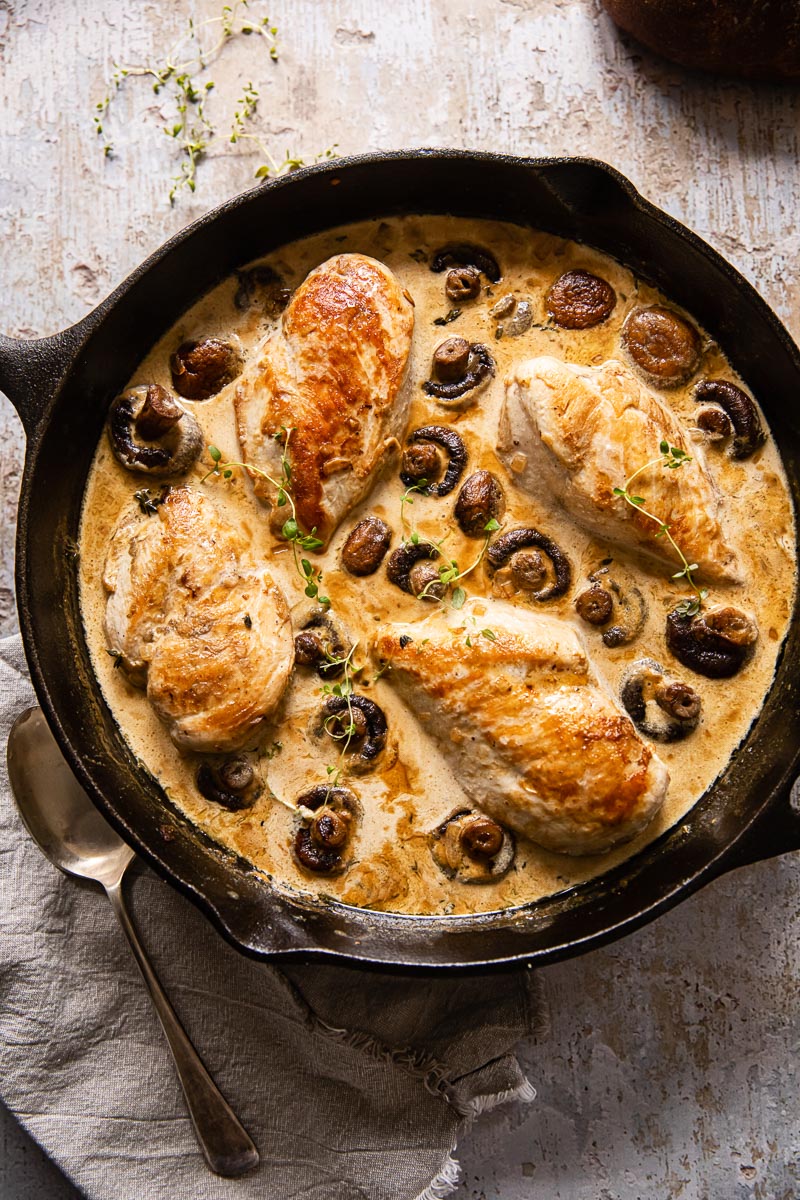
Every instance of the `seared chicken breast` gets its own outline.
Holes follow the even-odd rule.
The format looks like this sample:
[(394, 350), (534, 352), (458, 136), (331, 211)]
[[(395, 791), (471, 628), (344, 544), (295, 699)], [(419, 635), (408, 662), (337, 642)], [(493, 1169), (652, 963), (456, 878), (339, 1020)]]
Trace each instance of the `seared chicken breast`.
[(546, 356), (520, 363), (508, 378), (498, 434), (498, 452), (521, 487), (538, 497), (544, 488), (553, 494), (577, 523), (599, 538), (639, 552), (678, 569), (674, 553), (666, 539), (657, 537), (659, 526), (613, 493), (639, 468), (658, 457), (662, 440), (689, 453), (691, 460), (676, 470), (665, 469), (659, 462), (637, 478), (633, 492), (645, 498), (645, 507), (665, 523), (690, 563), (698, 563), (698, 575), (715, 582), (740, 582), (740, 570), (736, 554), (727, 540), (720, 519), (721, 497), (706, 465), (701, 447), (690, 443), (675, 414), (662, 399), (621, 363), (611, 360), (596, 368), (579, 366)]
[(203, 752), (223, 752), (252, 744), (266, 718), (277, 708), (293, 667), (294, 647), (289, 611), (282, 593), (264, 568), (255, 568), (243, 537), (222, 518), (210, 500), (199, 492), (183, 487), (172, 490), (153, 516), (124, 518), (113, 533), (105, 565), (104, 585), (108, 595), (105, 616), (106, 644), (133, 682), (146, 688), (148, 698), (178, 747)]
[(520, 609), (500, 600), (489, 605), (472, 602), (459, 612), (420, 623), (388, 625), (375, 639), (375, 651), (392, 666), (388, 676), (441, 751), (462, 787), (479, 808), (513, 830), (550, 849), (576, 855), (600, 853), (633, 836), (650, 821), (664, 800), (668, 785), (667, 768), (637, 733), (632, 723), (595, 681), (576, 631), (563, 621)]
[[(366, 495), (387, 455), (404, 431), (411, 394), (403, 388), (414, 323), (412, 302), (387, 266), (365, 255), (352, 253), (335, 256), (312, 271), (296, 291), (283, 316), (280, 330), (264, 342), (252, 367), (242, 376), (234, 395), (239, 439), (245, 463), (279, 481), (286, 429), (290, 431), (287, 455), (291, 471), (291, 485), (300, 525), (326, 542), (341, 520)], [(253, 475), (254, 490), (261, 499), (273, 503), (277, 489), (262, 476)], [(282, 523), (287, 513), (276, 509), (276, 519)]]

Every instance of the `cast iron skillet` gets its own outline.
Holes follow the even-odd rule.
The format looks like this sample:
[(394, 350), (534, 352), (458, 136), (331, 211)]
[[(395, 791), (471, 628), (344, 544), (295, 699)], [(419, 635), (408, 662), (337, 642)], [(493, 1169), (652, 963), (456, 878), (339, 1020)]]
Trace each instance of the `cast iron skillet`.
[(413, 151), (363, 156), (312, 168), (257, 188), (222, 205), (168, 242), (83, 321), (55, 337), (24, 343), (0, 337), (0, 385), (18, 409), (28, 437), (17, 540), (17, 592), (23, 639), (38, 697), (67, 760), (98, 806), (153, 867), (195, 901), (234, 945), (255, 956), (323, 955), (366, 963), (412, 967), (482, 967), (526, 961), (538, 964), (573, 955), (625, 934), (661, 913), (731, 867), (800, 847), (800, 815), (790, 805), (790, 786), (800, 758), (800, 724), (796, 716), (800, 658), (800, 623), (796, 615), (765, 707), (723, 775), (681, 823), (627, 862), (594, 881), (522, 909), (466, 918), (431, 918), (372, 913), (337, 904), (292, 903), (272, 891), (246, 864), (221, 850), (167, 806), (153, 779), (137, 765), (116, 728), (93, 677), (78, 611), (76, 544), (85, 480), (110, 402), (151, 346), (199, 296), (235, 269), (293, 239), (346, 222), (401, 213), (440, 213), (507, 220), (589, 243), (611, 254), (693, 313), (722, 346), (760, 400), (783, 456), (796, 507), (800, 498), (800, 354), (779, 321), (743, 277), (697, 237), (647, 202), (622, 176), (604, 164), (586, 159), (525, 159), (447, 151)]

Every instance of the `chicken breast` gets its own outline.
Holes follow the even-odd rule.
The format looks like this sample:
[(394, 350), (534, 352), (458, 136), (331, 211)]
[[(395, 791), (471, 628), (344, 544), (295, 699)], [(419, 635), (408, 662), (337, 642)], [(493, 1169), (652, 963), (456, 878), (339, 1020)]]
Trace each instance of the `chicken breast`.
[[(280, 481), (282, 446), (274, 435), (290, 429), (288, 453), (292, 490), (300, 525), (326, 542), (341, 520), (367, 494), (388, 452), (402, 435), (407, 421), (410, 392), (403, 388), (413, 332), (413, 303), (389, 269), (379, 262), (362, 254), (344, 254), (331, 258), (310, 273), (294, 295), (283, 316), (281, 328), (263, 344), (252, 368), (241, 379), (234, 393), (238, 432), (244, 462)], [(252, 477), (257, 496), (272, 504), (277, 490), (267, 479)], [(287, 513), (276, 509), (276, 520), (282, 523)]]
[(106, 644), (134, 683), (146, 688), (148, 698), (178, 747), (203, 752), (224, 752), (253, 744), (265, 719), (276, 709), (293, 668), (294, 646), (288, 607), (282, 593), (264, 568), (255, 568), (243, 537), (220, 517), (212, 502), (199, 492), (183, 487), (172, 490), (153, 516), (136, 516), (122, 521), (112, 535), (104, 570), (104, 584), (108, 594), (105, 617)]
[(498, 451), (519, 485), (536, 497), (544, 485), (580, 525), (599, 538), (642, 553), (678, 570), (681, 565), (656, 523), (613, 494), (639, 468), (658, 457), (662, 440), (689, 453), (692, 460), (676, 470), (665, 469), (659, 462), (637, 478), (633, 492), (646, 500), (645, 507), (670, 527), (670, 532), (690, 563), (698, 563), (698, 575), (713, 582), (740, 582), (740, 566), (721, 524), (721, 496), (707, 468), (701, 447), (691, 444), (673, 411), (626, 367), (613, 359), (596, 368), (577, 366), (547, 356), (520, 363), (508, 378), (498, 434)]
[(636, 731), (630, 720), (592, 678), (584, 650), (573, 627), (555, 618), (528, 613), (502, 601), (494, 601), (487, 612), (485, 604), (468, 603), (461, 611), (420, 624), (397, 624), (384, 628), (376, 637), (375, 648), (380, 658), (392, 664), (387, 680), (396, 687), (435, 742), (463, 788), (478, 807), (508, 827), (549, 849), (575, 855), (600, 853), (636, 834), (650, 821), (663, 802), (668, 788), (668, 770)]

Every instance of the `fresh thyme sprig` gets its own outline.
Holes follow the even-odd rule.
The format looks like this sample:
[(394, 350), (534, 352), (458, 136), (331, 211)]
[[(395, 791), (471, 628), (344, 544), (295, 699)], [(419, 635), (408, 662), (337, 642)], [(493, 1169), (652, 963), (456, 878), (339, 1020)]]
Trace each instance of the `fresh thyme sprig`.
[(307, 559), (300, 555), (300, 550), (315, 551), (325, 544), (316, 535), (316, 526), (308, 533), (304, 533), (300, 527), (291, 488), (292, 474), (288, 454), (289, 441), (293, 429), (282, 426), (280, 430), (271, 436), (281, 445), (281, 481), (277, 480), (266, 472), (250, 464), (224, 459), (218, 447), (209, 444), (208, 451), (212, 466), (199, 482), (204, 483), (209, 477), (214, 476), (230, 479), (235, 469), (242, 469), (251, 477), (263, 478), (276, 489), (275, 503), (278, 508), (289, 506), (291, 515), (282, 523), (281, 534), (291, 547), (296, 570), (304, 585), (304, 594), (327, 607), (331, 603), (329, 597), (320, 594), (319, 586), (322, 580), (322, 572)]
[[(277, 29), (268, 16), (257, 18), (249, 13), (248, 0), (233, 0), (232, 4), (224, 5), (219, 16), (197, 23), (190, 19), (186, 31), (160, 62), (137, 66), (125, 66), (115, 63), (106, 95), (96, 103), (93, 123), (106, 157), (114, 157), (114, 146), (107, 133), (106, 124), (112, 102), (127, 81), (134, 78), (150, 78), (155, 95), (164, 94), (172, 104), (163, 124), (164, 133), (177, 142), (180, 149), (180, 171), (173, 179), (168, 199), (173, 203), (182, 187), (195, 192), (198, 164), (206, 155), (217, 130), (204, 108), (210, 93), (215, 87), (214, 81), (199, 78), (217, 58), (227, 44), (241, 35), (255, 38), (266, 45), (269, 57), (274, 62), (278, 61)], [(283, 174), (306, 164), (304, 159), (287, 151), (283, 161), (277, 162), (260, 137), (244, 128), (255, 116), (260, 93), (251, 81), (247, 84), (234, 112), (230, 137), (232, 143), (247, 139), (257, 146), (264, 160), (255, 173), (256, 178)], [(335, 144), (314, 157), (313, 161), (337, 156)]]
[(356, 732), (352, 701), (354, 686), (354, 678), (363, 668), (354, 666), (354, 654), (360, 642), (355, 641), (345, 656), (339, 657), (326, 656), (329, 667), (343, 667), (343, 679), (334, 684), (324, 684), (321, 689), (323, 694), (344, 698), (347, 705), (347, 724), (341, 727), (341, 713), (333, 713), (326, 717), (324, 724), (325, 732), (335, 740), (341, 742), (339, 757), (336, 766), (327, 765), (326, 769), (329, 790), (337, 786), (343, 769), (344, 759)]
[[(445, 589), (445, 593), (455, 583), (471, 574), (479, 565), (486, 553), (491, 536), (500, 526), (497, 520), (493, 518), (484, 525), (485, 538), (480, 552), (475, 560), (465, 569), (461, 570), (457, 561), (451, 558), (438, 566), (438, 580), (432, 579), (418, 595), (419, 600), (429, 598), (431, 589), (441, 584)], [(414, 504), (413, 493), (424, 493), (428, 481), (423, 477), (414, 485), (407, 488), (400, 500), (401, 534), (402, 540), (417, 546), (421, 540), (419, 532), (406, 517), (406, 506)], [(460, 609), (466, 601), (467, 593), (462, 587), (455, 587), (449, 600), (453, 608)], [(440, 551), (449, 534), (431, 543)]]
[(694, 574), (699, 568), (697, 563), (690, 563), (681, 548), (672, 535), (669, 527), (662, 519), (645, 508), (646, 501), (643, 497), (633, 494), (630, 489), (637, 478), (653, 467), (659, 465), (666, 469), (677, 470), (692, 461), (687, 452), (678, 447), (671, 446), (667, 440), (662, 440), (659, 447), (660, 456), (647, 462), (633, 473), (622, 488), (618, 487), (613, 488), (613, 495), (622, 499), (633, 508), (654, 522), (658, 527), (655, 538), (665, 537), (682, 563), (682, 569), (671, 576), (676, 580), (685, 578), (694, 595), (681, 602), (675, 611), (684, 616), (693, 616), (699, 613), (708, 594), (708, 590), (697, 585)]
[[(438, 567), (439, 581), (446, 589), (470, 575), (479, 565), (486, 553), (492, 533), (500, 528), (499, 522), (492, 517), (484, 527), (485, 537), (479, 554), (469, 566), (461, 570), (457, 561), (452, 559)], [(450, 601), (453, 608), (458, 609), (462, 608), (466, 600), (467, 596), (465, 589), (459, 586), (453, 589)], [(426, 598), (431, 588), (438, 582), (432, 579), (419, 594), (418, 599)]]
[(406, 507), (414, 504), (413, 493), (423, 493), (427, 485), (427, 478), (422, 478), (415, 484), (407, 488), (403, 494), (400, 501), (401, 537), (403, 541), (407, 540), (416, 545), (420, 539), (419, 534), (407, 519), (406, 512)]

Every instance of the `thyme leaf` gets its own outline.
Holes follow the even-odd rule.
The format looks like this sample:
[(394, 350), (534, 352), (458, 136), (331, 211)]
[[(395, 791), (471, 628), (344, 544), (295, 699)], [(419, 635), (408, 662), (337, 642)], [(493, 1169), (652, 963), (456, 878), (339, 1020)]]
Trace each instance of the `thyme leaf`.
[(697, 585), (694, 574), (699, 568), (697, 563), (690, 563), (672, 534), (668, 524), (659, 517), (645, 508), (646, 499), (631, 492), (632, 485), (639, 476), (656, 466), (671, 470), (679, 469), (692, 461), (688, 453), (679, 447), (673, 446), (666, 440), (662, 440), (659, 445), (660, 457), (649, 461), (639, 468), (628, 478), (623, 487), (614, 487), (611, 492), (657, 525), (656, 538), (666, 538), (681, 563), (681, 569), (673, 574), (672, 578), (676, 580), (685, 578), (694, 595), (680, 603), (675, 609), (680, 615), (695, 616), (700, 612), (708, 594), (708, 590)]
[(241, 469), (252, 478), (256, 477), (264, 479), (276, 489), (276, 507), (289, 506), (291, 514), (283, 524), (281, 531), (283, 537), (291, 546), (295, 567), (304, 587), (304, 594), (327, 607), (331, 603), (330, 598), (319, 593), (323, 573), (308, 560), (300, 557), (299, 550), (310, 552), (322, 548), (324, 541), (316, 536), (316, 527), (305, 533), (299, 525), (296, 508), (292, 493), (292, 470), (288, 455), (289, 443), (293, 429), (283, 426), (271, 436), (281, 447), (281, 479), (277, 480), (261, 469), (246, 463), (224, 459), (222, 452), (217, 446), (209, 445), (207, 449), (212, 465), (203, 477), (202, 484), (213, 475), (227, 480), (231, 478), (235, 469)]

